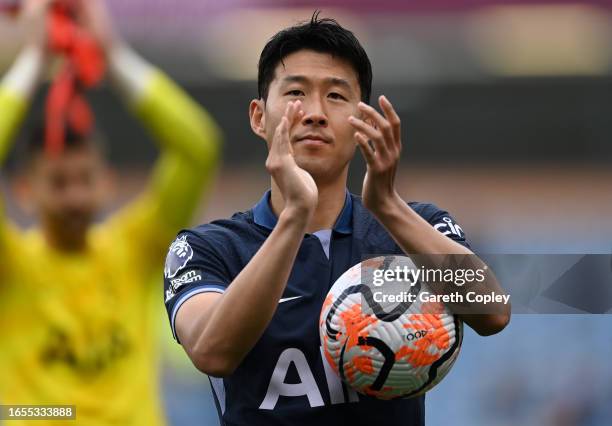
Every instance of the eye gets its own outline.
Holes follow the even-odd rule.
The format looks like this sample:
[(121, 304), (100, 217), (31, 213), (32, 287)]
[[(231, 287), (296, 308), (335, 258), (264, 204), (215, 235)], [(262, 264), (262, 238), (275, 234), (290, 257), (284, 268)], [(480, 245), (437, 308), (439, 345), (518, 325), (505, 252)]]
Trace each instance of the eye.
[(298, 89), (296, 89), (288, 91), (285, 95), (294, 96), (302, 96), (304, 95), (303, 91), (302, 91)]
[(329, 97), (332, 99), (337, 100), (341, 100), (346, 101), (347, 99), (343, 96), (340, 94), (335, 92), (331, 92), (328, 96)]

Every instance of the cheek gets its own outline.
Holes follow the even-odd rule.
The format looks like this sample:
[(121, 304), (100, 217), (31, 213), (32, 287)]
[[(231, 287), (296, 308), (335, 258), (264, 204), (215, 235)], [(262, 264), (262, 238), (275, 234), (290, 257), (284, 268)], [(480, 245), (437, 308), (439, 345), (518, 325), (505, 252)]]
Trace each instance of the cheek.
[(342, 148), (343, 150), (348, 149), (352, 150), (355, 146), (356, 142), (354, 135), (356, 131), (354, 127), (349, 123), (348, 118), (351, 114), (345, 112), (336, 120), (335, 129), (335, 135), (338, 141), (341, 141)]
[(273, 137), (277, 126), (280, 121), (280, 119), (278, 120), (274, 120), (274, 119), (271, 115), (267, 115), (264, 128), (265, 134), (265, 138), (268, 143), (271, 142), (271, 141)]
[(265, 114), (265, 129), (268, 139), (272, 138), (277, 127), (279, 125), (284, 113), (286, 106), (286, 102), (285, 104), (278, 102), (271, 102), (267, 104)]
[(53, 188), (49, 185), (41, 185), (33, 195), (33, 200), (37, 209), (42, 213), (54, 215), (61, 211), (64, 201), (63, 193)]
[(39, 176), (34, 180), (32, 187), (32, 194), (34, 201), (43, 206), (49, 205), (60, 200), (62, 196), (62, 192), (59, 187), (55, 184), (51, 178), (44, 176)]
[(92, 202), (95, 208), (99, 208), (109, 197), (108, 191), (109, 187), (101, 176), (95, 177), (93, 182), (91, 191), (92, 197)]

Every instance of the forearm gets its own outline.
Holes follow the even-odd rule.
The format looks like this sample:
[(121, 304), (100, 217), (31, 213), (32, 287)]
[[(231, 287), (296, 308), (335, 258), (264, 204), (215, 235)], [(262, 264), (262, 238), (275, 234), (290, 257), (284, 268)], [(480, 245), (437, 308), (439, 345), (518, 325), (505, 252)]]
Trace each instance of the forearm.
[(238, 365), (259, 339), (273, 317), (289, 277), (306, 228), (306, 221), (303, 215), (293, 214), (286, 209), (280, 216), (278, 223), (266, 241), (247, 265), (234, 280), (209, 314), (194, 322), (183, 344), (190, 348), (189, 352), (196, 365), (200, 364), (220, 375), (230, 374)]
[[(470, 250), (447, 237), (435, 229), (399, 198), (376, 214), (379, 220), (394, 239), (403, 252), (409, 255), (420, 255), (413, 258), (419, 266), (436, 269), (467, 269), (475, 271), (479, 270), (483, 271), (484, 281), (464, 286), (442, 283), (435, 286), (434, 291), (439, 294), (461, 294), (464, 301), (468, 292), (473, 292), (478, 295), (492, 294), (505, 295), (492, 270), (477, 256)], [(510, 312), (510, 303), (497, 302), (484, 305), (480, 303), (448, 303), (449, 308), (454, 311), (469, 325), (480, 334), (493, 334), (501, 330), (509, 322)], [(451, 254), (456, 256), (441, 256), (446, 254)]]
[(400, 247), (405, 253), (412, 254), (473, 254), (470, 250), (447, 237), (435, 229), (398, 196), (398, 197), (374, 213), (379, 222), (384, 226)]
[(216, 162), (220, 143), (220, 130), (210, 115), (177, 85), (158, 69), (149, 63), (123, 43), (116, 43), (109, 50), (108, 58), (111, 77), (116, 86), (145, 127), (155, 139), (162, 151), (162, 155), (167, 151), (180, 155), (188, 162), (204, 169)]
[[(14, 137), (25, 116), (29, 101), (36, 88), (43, 67), (44, 57), (44, 51), (37, 46), (29, 44), (22, 49), (15, 61), (0, 83), (0, 164), (2, 164), (11, 148)], [(4, 247), (7, 230), (5, 224), (3, 203), (0, 198), (0, 249)]]
[(203, 195), (207, 194), (213, 181), (219, 160), (220, 133), (211, 117), (160, 71), (151, 65), (126, 46), (117, 44), (108, 51), (110, 75), (139, 120), (149, 132), (160, 149), (160, 153), (151, 173), (145, 189), (138, 199), (119, 214), (122, 225), (139, 237), (134, 239), (138, 247), (151, 251), (151, 266), (157, 265), (159, 261), (157, 255), (163, 256), (168, 241), (177, 230), (188, 225)]
[(26, 45), (22, 50), (9, 70), (5, 75), (0, 83), (0, 163), (2, 163), (10, 148), (15, 134), (24, 118), (26, 113), (29, 101), (37, 86), (43, 65), (44, 59), (44, 52), (36, 46), (32, 45)]

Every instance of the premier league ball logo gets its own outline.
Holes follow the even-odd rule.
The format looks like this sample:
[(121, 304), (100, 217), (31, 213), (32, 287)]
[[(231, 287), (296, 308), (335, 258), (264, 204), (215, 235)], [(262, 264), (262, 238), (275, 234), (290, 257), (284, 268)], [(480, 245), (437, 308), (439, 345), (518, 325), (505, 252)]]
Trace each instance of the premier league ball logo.
[(187, 235), (183, 235), (176, 239), (171, 245), (165, 262), (164, 273), (165, 277), (169, 279), (175, 277), (178, 272), (182, 269), (193, 256), (193, 249), (187, 241)]

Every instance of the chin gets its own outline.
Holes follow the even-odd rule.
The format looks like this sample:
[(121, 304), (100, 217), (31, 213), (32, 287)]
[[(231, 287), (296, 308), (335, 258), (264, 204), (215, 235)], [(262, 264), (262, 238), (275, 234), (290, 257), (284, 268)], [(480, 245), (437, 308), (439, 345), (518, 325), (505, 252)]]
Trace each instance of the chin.
[(342, 172), (337, 170), (337, 165), (335, 168), (330, 159), (326, 159), (313, 157), (308, 158), (300, 157), (296, 159), (296, 164), (301, 168), (309, 173), (317, 183), (323, 181), (327, 181), (339, 175)]
[(297, 165), (308, 172), (312, 175), (324, 173), (329, 169), (328, 160), (320, 157), (308, 156), (301, 155), (296, 157), (295, 160)]

